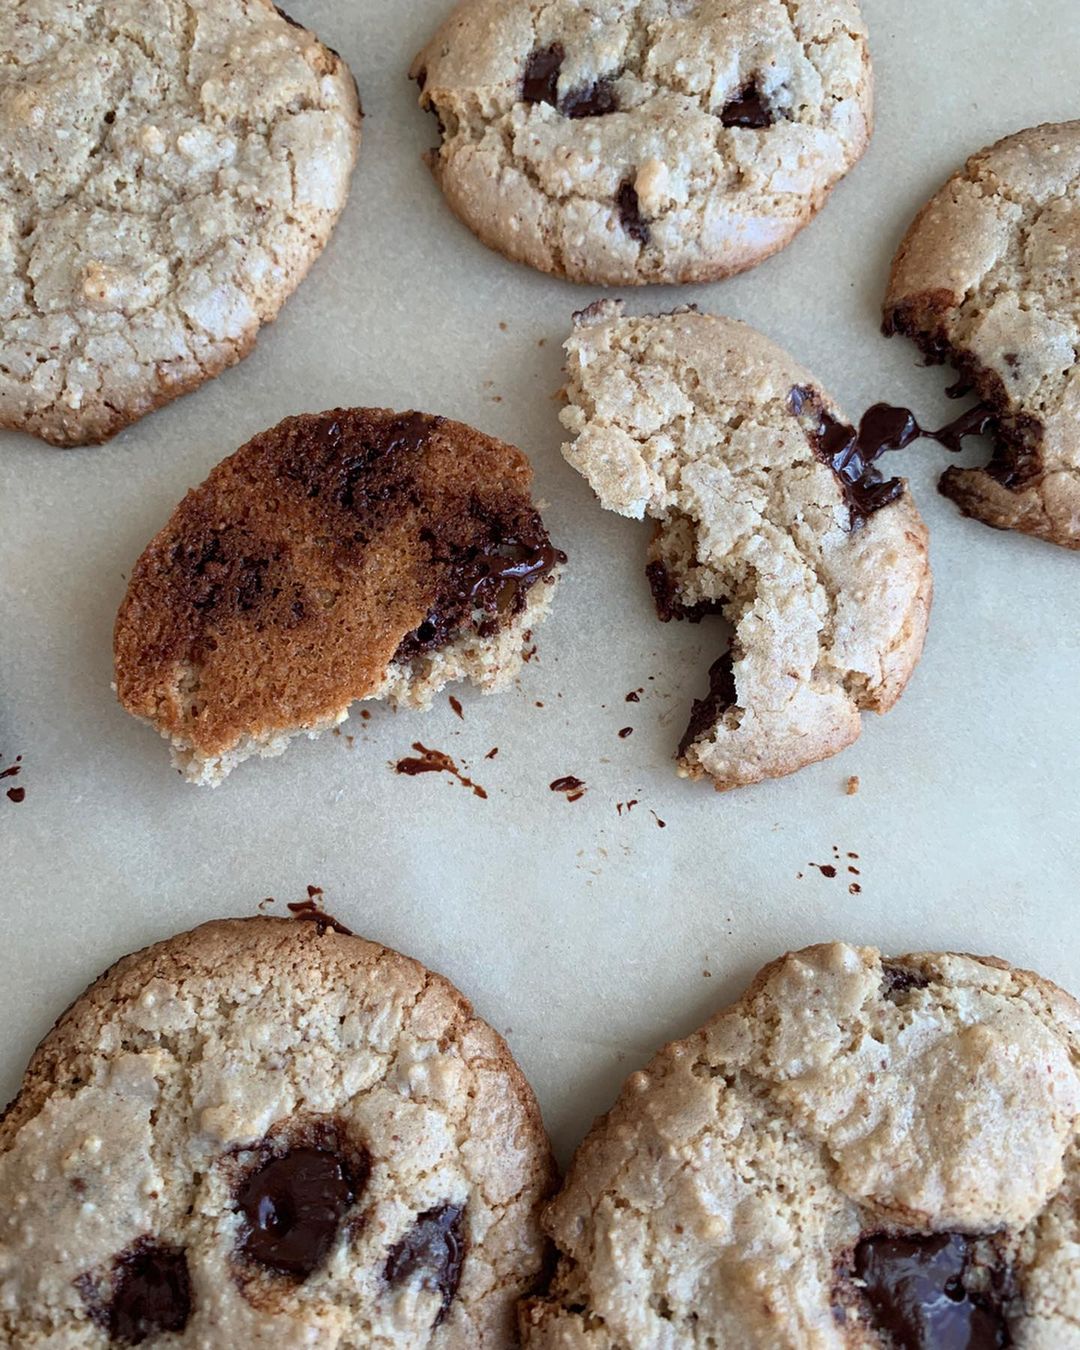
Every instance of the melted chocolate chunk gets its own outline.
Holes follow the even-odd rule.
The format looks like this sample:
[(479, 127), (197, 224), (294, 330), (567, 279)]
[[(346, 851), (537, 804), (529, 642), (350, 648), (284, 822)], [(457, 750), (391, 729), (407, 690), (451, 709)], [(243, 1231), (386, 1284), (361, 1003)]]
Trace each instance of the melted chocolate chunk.
[(525, 102), (532, 104), (546, 103), (552, 106), (557, 106), (557, 87), (565, 52), (561, 44), (555, 43), (546, 48), (534, 50), (526, 65), (522, 86), (522, 97)]
[(630, 237), (643, 246), (649, 243), (649, 229), (647, 223), (641, 214), (638, 195), (632, 181), (628, 179), (621, 183), (616, 196), (616, 202), (622, 227)]
[(714, 662), (709, 671), (709, 693), (702, 699), (694, 701), (688, 727), (680, 742), (678, 750), (679, 757), (684, 755), (692, 744), (716, 725), (726, 710), (736, 705), (737, 693), (733, 669), (733, 654), (729, 651)]
[(895, 963), (882, 962), (882, 991), (884, 996), (895, 1003), (910, 991), (928, 988), (931, 982), (928, 976)]
[(742, 89), (737, 96), (726, 104), (720, 115), (722, 124), (727, 127), (759, 129), (773, 125), (775, 119), (771, 110), (763, 98), (756, 84), (752, 83)]
[(384, 1279), (392, 1286), (401, 1285), (418, 1277), (422, 1287), (440, 1293), (442, 1301), (434, 1326), (441, 1323), (450, 1307), (459, 1286), (466, 1253), (465, 1237), (463, 1231), (464, 1206), (445, 1204), (419, 1215), (413, 1226), (389, 1252), (384, 1269)]
[(97, 1280), (91, 1274), (80, 1277), (75, 1283), (88, 1306), (92, 1320), (107, 1333), (112, 1342), (123, 1345), (139, 1345), (149, 1337), (184, 1330), (189, 1319), (192, 1305), (192, 1290), (185, 1252), (180, 1248), (160, 1243), (145, 1235), (114, 1259), (110, 1295), (102, 1301)]
[[(470, 549), (460, 557), (444, 560), (447, 564), (436, 605), (419, 626), (401, 641), (394, 660), (406, 661), (421, 653), (446, 645), (471, 621), (482, 637), (492, 636), (505, 620), (523, 611), (528, 590), (566, 560), (566, 555), (550, 544), (538, 515), (528, 522), (530, 538), (496, 541), (483, 550)], [(428, 542), (437, 556), (440, 545), (433, 536)]]
[(591, 116), (602, 116), (610, 114), (618, 110), (617, 97), (613, 80), (605, 77), (592, 85), (572, 92), (565, 99), (561, 107), (562, 114), (571, 119), (578, 119)]
[(789, 396), (789, 408), (796, 417), (812, 409), (817, 414), (817, 425), (808, 435), (817, 457), (833, 471), (848, 507), (850, 529), (857, 529), (871, 515), (899, 498), (905, 489), (900, 479), (884, 480), (874, 463), (885, 451), (905, 447), (922, 433), (910, 411), (877, 404), (866, 413), (858, 431), (835, 418), (822, 407), (814, 390), (794, 387)]
[(343, 1215), (356, 1198), (353, 1180), (344, 1159), (331, 1150), (301, 1146), (272, 1159), (246, 1180), (236, 1198), (249, 1227), (240, 1247), (245, 1257), (273, 1270), (302, 1281), (323, 1265), (337, 1235)]
[[(724, 601), (703, 601), (689, 606), (682, 603), (679, 598), (677, 582), (663, 562), (655, 560), (646, 566), (646, 575), (660, 621), (665, 623), (676, 620), (699, 623), (708, 616), (723, 615)], [(636, 697), (632, 700), (628, 696), (627, 701), (638, 701)]]
[(893, 1338), (893, 1344), (906, 1350), (1000, 1350), (1013, 1344), (1001, 1307), (1000, 1287), (1003, 1282), (1003, 1271), (989, 1271), (989, 1279), (977, 1283), (974, 1277), (974, 1243), (969, 1237), (948, 1233), (930, 1236), (871, 1237), (861, 1241), (855, 1251), (854, 1272), (863, 1283), (873, 1325)]

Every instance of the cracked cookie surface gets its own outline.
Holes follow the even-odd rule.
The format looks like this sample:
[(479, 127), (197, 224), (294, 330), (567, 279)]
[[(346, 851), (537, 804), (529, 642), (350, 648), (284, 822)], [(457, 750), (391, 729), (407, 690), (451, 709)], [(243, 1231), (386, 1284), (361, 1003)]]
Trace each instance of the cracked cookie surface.
[(922, 651), (932, 592), (925, 527), (901, 480), (884, 481), (870, 462), (852, 482), (837, 473), (829, 435), (850, 432), (831, 400), (788, 354), (746, 324), (689, 310), (658, 316), (626, 317), (619, 302), (600, 302), (578, 315), (567, 346), (567, 405), (561, 419), (575, 439), (564, 447), (565, 458), (586, 477), (605, 509), (658, 522), (646, 569), (662, 620), (722, 614), (732, 627), (731, 649), (711, 669), (709, 694), (697, 702), (677, 757), (680, 774), (709, 777), (722, 790), (785, 774), (842, 750), (859, 736), (862, 711), (886, 712), (900, 696)]
[(504, 0), (465, 0), (412, 63), (421, 104), (438, 116), (442, 142), (429, 156), (430, 167), (454, 211), (488, 246), (540, 269), (593, 285), (716, 280), (754, 265), (783, 247), (820, 209), (832, 188), (863, 154), (872, 128), (872, 85), (865, 27), (854, 0)]
[(342, 60), (265, 0), (56, 0), (34, 5), (11, 2), (0, 13), (0, 422), (62, 446), (101, 442), (138, 418), (214, 376), (250, 352), (261, 324), (271, 321), (323, 248), (343, 206), (360, 139), (360, 109), (353, 78)]
[(502, 1347), (510, 1340), (515, 1299), (533, 1286), (544, 1255), (536, 1213), (554, 1174), (536, 1100), (503, 1042), (450, 983), (396, 952), (362, 940), (317, 915), (314, 922), (265, 918), (214, 922), (123, 959), (80, 997), (38, 1049), (0, 1126), (0, 1342), (21, 1347), (175, 1346), (201, 1349), (320, 1346), (338, 1350)]
[(930, 360), (951, 362), (996, 418), (994, 454), (986, 468), (948, 468), (940, 488), (965, 514), (998, 528), (1017, 530), (1075, 550), (1080, 544), (1080, 263), (1080, 121), (1025, 130), (973, 155), (915, 219), (894, 260), (885, 306), (886, 331), (909, 335)]
[(560, 1251), (550, 1291), (523, 1308), (524, 1345), (575, 1350), (720, 1347), (742, 1350), (924, 1350), (1076, 1346), (1080, 1294), (1080, 1007), (1052, 983), (993, 959), (930, 953), (885, 960), (874, 950), (833, 943), (789, 955), (760, 972), (744, 997), (687, 1039), (673, 1043), (629, 1079), (611, 1113), (599, 1120), (577, 1154), (562, 1190), (545, 1212), (544, 1224)]
[(379, 409), (341, 409), (289, 418), (241, 447), (185, 498), (136, 563), (114, 629), (115, 684), (122, 705), (172, 742), (174, 761), (191, 781), (216, 785), (240, 760), (280, 754), (295, 735), (313, 736), (343, 721), (353, 700), (387, 698), (396, 706), (426, 709), (446, 682), (468, 678), (486, 693), (501, 689), (519, 672), (530, 630), (544, 618), (564, 555), (553, 547), (530, 497), (531, 467), (521, 451), (447, 418)]

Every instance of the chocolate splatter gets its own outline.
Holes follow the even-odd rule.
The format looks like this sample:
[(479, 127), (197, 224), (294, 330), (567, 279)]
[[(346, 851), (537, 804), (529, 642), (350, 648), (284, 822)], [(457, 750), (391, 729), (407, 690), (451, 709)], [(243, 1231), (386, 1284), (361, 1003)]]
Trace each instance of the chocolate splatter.
[(650, 812), (654, 817), (659, 828), (663, 829), (667, 827), (667, 822), (659, 817), (656, 812), (650, 809)]
[(499, 754), (499, 747), (495, 745), (484, 757), (488, 760), (494, 759)]
[(644, 692), (643, 688), (635, 691), (631, 691), (625, 695), (625, 701), (629, 703), (640, 703), (640, 694)]
[(461, 703), (454, 695), (450, 695), (448, 701), (454, 713), (462, 720), (464, 720), (463, 708)]
[(435, 772), (446, 772), (458, 780), (461, 785), (471, 789), (476, 796), (486, 800), (488, 795), (484, 788), (475, 783), (461, 772), (452, 758), (443, 752), (425, 747), (419, 742), (413, 742), (412, 749), (418, 752), (419, 758), (403, 758), (394, 765), (395, 772), (408, 776), (414, 776)]
[(625, 739), (632, 735), (634, 729), (630, 725), (619, 730), (618, 735), (620, 739)]

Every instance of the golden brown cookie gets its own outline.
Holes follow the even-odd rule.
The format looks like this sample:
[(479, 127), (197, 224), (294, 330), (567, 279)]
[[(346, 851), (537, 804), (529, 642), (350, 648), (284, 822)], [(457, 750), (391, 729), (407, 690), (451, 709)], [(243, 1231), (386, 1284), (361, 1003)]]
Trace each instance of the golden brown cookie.
[(281, 754), (292, 735), (317, 733), (342, 721), (354, 700), (387, 698), (398, 705), (425, 708), (445, 682), (467, 678), (487, 692), (503, 686), (520, 668), (524, 636), (545, 614), (562, 555), (551, 543), (530, 496), (531, 468), (522, 452), (447, 418), (374, 409), (342, 409), (288, 419), (244, 445), (186, 497), (135, 566), (116, 624), (114, 648), (117, 693), (126, 710), (151, 722), (172, 743), (174, 760), (191, 781), (216, 784), (244, 757)]

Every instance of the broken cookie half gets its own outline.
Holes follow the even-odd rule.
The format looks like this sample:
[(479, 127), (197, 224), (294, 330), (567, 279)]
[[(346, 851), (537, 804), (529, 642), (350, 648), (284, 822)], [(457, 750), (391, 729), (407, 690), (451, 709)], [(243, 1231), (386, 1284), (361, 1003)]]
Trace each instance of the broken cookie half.
[(1025, 130), (973, 155), (916, 217), (894, 260), (885, 305), (885, 330), (910, 336), (931, 363), (948, 362), (961, 373), (959, 389), (978, 395), (984, 428), (993, 437), (993, 453), (986, 467), (947, 469), (940, 488), (967, 515), (998, 528), (1016, 530), (1071, 549), (1080, 549), (1080, 148), (1080, 121)]
[(722, 614), (732, 626), (731, 650), (712, 666), (708, 696), (696, 702), (677, 756), (681, 776), (710, 777), (721, 791), (783, 775), (839, 752), (859, 736), (862, 711), (886, 712), (898, 700), (922, 651), (932, 594), (925, 528), (902, 480), (883, 478), (874, 461), (892, 443), (881, 431), (870, 439), (847, 424), (829, 397), (787, 353), (747, 325), (687, 309), (663, 316), (628, 317), (619, 302), (603, 301), (576, 316), (567, 351), (567, 401), (561, 420), (575, 438), (563, 448), (567, 461), (584, 475), (607, 510), (657, 521), (647, 571), (661, 620)]
[(530, 497), (531, 469), (523, 453), (458, 422), (414, 412), (399, 414), (384, 409), (342, 409), (293, 417), (249, 441), (189, 494), (138, 560), (117, 619), (114, 642), (116, 690), (126, 710), (152, 723), (172, 744), (174, 762), (190, 781), (215, 785), (246, 757), (279, 755), (296, 734), (314, 736), (344, 720), (353, 700), (385, 698), (400, 706), (425, 709), (446, 682), (468, 678), (487, 693), (505, 685), (520, 670), (525, 634), (545, 615), (564, 555), (553, 546)]

